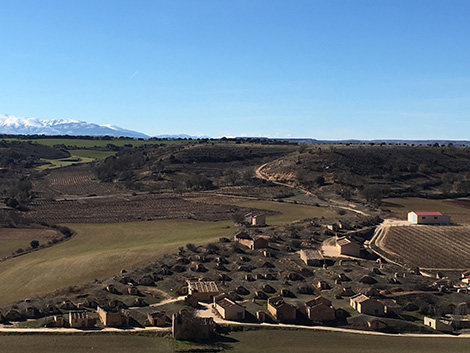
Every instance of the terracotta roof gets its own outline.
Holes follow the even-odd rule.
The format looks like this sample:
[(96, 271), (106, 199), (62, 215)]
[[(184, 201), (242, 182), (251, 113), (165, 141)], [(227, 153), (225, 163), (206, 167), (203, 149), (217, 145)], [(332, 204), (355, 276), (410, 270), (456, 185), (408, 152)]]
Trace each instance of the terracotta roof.
[(412, 212), (419, 216), (441, 216), (444, 215), (440, 212), (416, 212), (414, 211)]

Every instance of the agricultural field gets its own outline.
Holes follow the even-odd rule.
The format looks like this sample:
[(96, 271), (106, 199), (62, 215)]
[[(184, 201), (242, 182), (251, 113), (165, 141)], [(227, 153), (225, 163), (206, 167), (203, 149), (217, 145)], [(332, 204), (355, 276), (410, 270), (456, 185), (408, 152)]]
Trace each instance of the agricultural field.
[(73, 166), (51, 170), (42, 176), (33, 179), (33, 188), (39, 199), (45, 199), (49, 200), (66, 195), (77, 195), (81, 196), (94, 195), (110, 195), (122, 193), (124, 191), (114, 183), (101, 183), (90, 168), (86, 166), (81, 166)]
[(56, 159), (41, 159), (47, 164), (43, 164), (37, 167), (36, 170), (40, 171), (44, 170), (70, 166), (78, 164), (89, 163), (94, 161), (98, 159), (104, 159), (116, 153), (117, 152), (109, 151), (91, 150), (84, 149), (80, 150), (69, 150), (71, 156), (66, 158)]
[(29, 217), (38, 221), (44, 221), (52, 224), (73, 223), (108, 223), (142, 221), (161, 219), (192, 219), (204, 221), (211, 221), (230, 220), (236, 212), (247, 213), (251, 209), (228, 205), (215, 205), (198, 203), (170, 195), (142, 194), (122, 194), (124, 195), (86, 197), (56, 201), (57, 200), (35, 200), (29, 204), (30, 210), (26, 213)]
[(335, 217), (338, 215), (330, 208), (326, 207), (321, 207), (284, 202), (263, 200), (257, 200), (253, 198), (233, 197), (221, 195), (215, 195), (204, 193), (190, 195), (184, 196), (185, 199), (197, 202), (202, 204), (227, 205), (231, 205), (244, 208), (245, 209), (257, 210), (261, 212), (271, 211), (276, 216), (268, 216), (267, 223), (270, 225), (277, 225), (284, 224), (304, 219), (326, 217), (324, 218)]
[(329, 332), (302, 330), (259, 329), (235, 331), (223, 336), (217, 341), (206, 344), (194, 344), (187, 342), (179, 342), (171, 338), (159, 337), (152, 334), (100, 334), (54, 335), (47, 334), (37, 335), (0, 335), (0, 346), (5, 352), (18, 353), (27, 351), (31, 353), (40, 353), (44, 352), (53, 353), (65, 352), (74, 353), (93, 351), (94, 352), (140, 352), (144, 353), (156, 352), (163, 353), (192, 351), (212, 351), (216, 349), (222, 349), (229, 352), (253, 353), (257, 352), (284, 353), (287, 346), (290, 353), (311, 353), (314, 346), (314, 352), (323, 353), (336, 353), (341, 352), (356, 353), (372, 352), (395, 353), (442, 353), (443, 347), (450, 352), (467, 352), (469, 339), (465, 339), (453, 337), (418, 337), (366, 335), (337, 332)]
[(61, 236), (55, 230), (47, 229), (16, 228), (0, 228), (0, 259), (10, 255), (20, 249), (25, 249), (30, 247), (30, 242), (34, 240), (38, 240), (40, 245), (41, 245)]
[(390, 210), (393, 216), (399, 219), (406, 220), (407, 218), (407, 213), (411, 211), (438, 211), (444, 214), (451, 216), (452, 223), (463, 224), (470, 224), (470, 209), (468, 206), (469, 199), (445, 200), (441, 200), (418, 198), (388, 198), (382, 200), (382, 204), (381, 208)]
[(400, 263), (410, 268), (417, 266), (424, 269), (466, 269), (470, 267), (470, 226), (428, 226), (422, 225), (416, 226), (387, 226), (383, 227), (383, 233), (376, 240), (376, 245), (383, 250)]
[(122, 147), (126, 145), (131, 145), (135, 147), (140, 146), (147, 144), (166, 144), (189, 143), (185, 140), (130, 140), (122, 139), (124, 140), (116, 139), (111, 140), (97, 139), (85, 139), (51, 138), (38, 139), (16, 138), (5, 138), (1, 140), (8, 141), (29, 141), (47, 146), (64, 145), (68, 148), (83, 148), (106, 147), (109, 143), (119, 147)]
[(67, 224), (68, 227), (75, 231), (76, 235), (69, 240), (48, 248), (5, 261), (0, 263), (0, 305), (5, 305), (14, 301), (48, 293), (57, 289), (86, 283), (98, 278), (104, 278), (119, 273), (120, 269), (146, 264), (168, 253), (175, 252), (179, 247), (191, 242), (198, 243), (204, 243), (215, 240), (222, 236), (229, 236), (234, 233), (233, 222), (200, 222), (192, 220), (161, 220), (150, 222), (120, 223), (110, 224)]

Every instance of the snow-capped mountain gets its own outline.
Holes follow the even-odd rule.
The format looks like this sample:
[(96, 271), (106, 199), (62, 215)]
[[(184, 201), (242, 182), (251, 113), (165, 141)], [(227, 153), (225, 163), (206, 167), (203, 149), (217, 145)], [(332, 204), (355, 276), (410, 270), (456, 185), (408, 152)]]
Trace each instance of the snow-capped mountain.
[(11, 134), (30, 135), (34, 134), (55, 135), (73, 135), (78, 136), (82, 135), (93, 136), (121, 136), (137, 138), (149, 138), (145, 134), (111, 125), (101, 125), (75, 120), (68, 119), (54, 120), (41, 120), (34, 118), (19, 117), (12, 115), (4, 115), (0, 114), (0, 134)]

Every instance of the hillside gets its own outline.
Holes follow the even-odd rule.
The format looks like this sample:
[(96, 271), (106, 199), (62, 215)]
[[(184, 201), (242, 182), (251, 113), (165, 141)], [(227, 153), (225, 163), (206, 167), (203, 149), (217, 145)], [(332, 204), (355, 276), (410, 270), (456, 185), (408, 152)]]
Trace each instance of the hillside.
[(265, 166), (262, 171), (270, 180), (298, 186), (320, 195), (338, 195), (347, 200), (354, 199), (358, 201), (377, 201), (384, 197), (407, 197), (416, 196), (437, 198), (446, 197), (468, 196), (470, 192), (470, 149), (466, 147), (403, 146), (371, 145), (350, 146), (342, 145), (314, 146), (304, 147), (298, 152), (281, 158)]

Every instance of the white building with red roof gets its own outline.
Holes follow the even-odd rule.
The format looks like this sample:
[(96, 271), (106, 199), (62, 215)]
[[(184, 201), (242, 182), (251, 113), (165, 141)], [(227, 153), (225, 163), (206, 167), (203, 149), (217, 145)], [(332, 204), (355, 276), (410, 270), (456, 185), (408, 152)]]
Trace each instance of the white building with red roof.
[(442, 214), (441, 212), (421, 212), (413, 211), (408, 213), (408, 221), (415, 224), (438, 225), (445, 225), (450, 224), (450, 217)]

